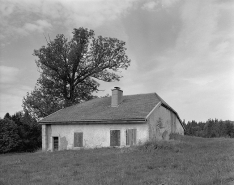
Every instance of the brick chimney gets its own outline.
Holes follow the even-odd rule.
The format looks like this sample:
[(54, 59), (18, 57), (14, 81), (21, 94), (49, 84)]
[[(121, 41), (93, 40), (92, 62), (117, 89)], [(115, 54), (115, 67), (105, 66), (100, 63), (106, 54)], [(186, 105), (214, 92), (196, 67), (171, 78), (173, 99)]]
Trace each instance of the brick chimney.
[(111, 105), (111, 107), (118, 107), (118, 106), (122, 101), (123, 91), (119, 88), (121, 87), (114, 87), (114, 89), (112, 89)]

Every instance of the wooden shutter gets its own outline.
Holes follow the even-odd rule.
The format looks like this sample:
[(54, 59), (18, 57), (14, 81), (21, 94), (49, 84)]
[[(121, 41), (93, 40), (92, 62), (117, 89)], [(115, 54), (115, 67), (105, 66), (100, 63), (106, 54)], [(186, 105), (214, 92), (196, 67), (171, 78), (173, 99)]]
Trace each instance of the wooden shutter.
[(111, 130), (110, 133), (110, 146), (120, 146), (120, 130)]
[(77, 132), (75, 133), (74, 134), (74, 147), (83, 147), (83, 132)]
[(136, 144), (136, 129), (127, 129), (126, 132), (126, 145), (130, 145), (131, 146)]
[(126, 145), (131, 145), (132, 137), (132, 129), (129, 129), (126, 131), (127, 137)]
[(126, 145), (129, 145), (129, 141), (128, 130), (126, 130)]
[(132, 129), (132, 145), (136, 145), (136, 129)]

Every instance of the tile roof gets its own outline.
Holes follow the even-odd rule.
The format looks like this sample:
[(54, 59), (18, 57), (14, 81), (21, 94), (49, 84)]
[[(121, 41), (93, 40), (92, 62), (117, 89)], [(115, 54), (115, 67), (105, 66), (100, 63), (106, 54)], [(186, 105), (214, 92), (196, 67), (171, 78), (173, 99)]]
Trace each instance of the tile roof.
[(155, 106), (160, 102), (177, 114), (166, 102), (155, 93), (150, 93), (148, 94), (143, 94), (129, 95), (123, 96), (123, 100), (118, 107), (111, 107), (111, 97), (98, 98), (82, 103), (65, 108), (58, 111), (46, 117), (39, 122), (41, 123), (52, 122), (67, 122), (92, 121), (115, 120), (133, 120), (146, 119), (146, 117)]

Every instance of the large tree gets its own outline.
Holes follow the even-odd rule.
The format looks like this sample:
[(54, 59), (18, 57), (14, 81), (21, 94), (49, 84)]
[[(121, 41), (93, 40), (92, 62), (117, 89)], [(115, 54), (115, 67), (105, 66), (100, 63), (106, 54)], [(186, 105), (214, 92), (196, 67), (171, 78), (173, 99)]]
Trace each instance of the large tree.
[(47, 41), (47, 46), (43, 46), (38, 50), (34, 50), (34, 55), (39, 58), (36, 61), (40, 74), (40, 78), (38, 80), (34, 90), (26, 95), (23, 100), (23, 105), (24, 109), (30, 111), (28, 112), (39, 118), (47, 115), (61, 108), (69, 106), (73, 104), (88, 100), (93, 98), (92, 92), (98, 91), (99, 84), (96, 79), (108, 82), (117, 81), (122, 77), (117, 73), (121, 69), (127, 69), (131, 63), (126, 54), (125, 42), (119, 40), (115, 38), (110, 38), (99, 36), (95, 38), (94, 31), (83, 28), (74, 29), (73, 36), (70, 41), (62, 34), (57, 35), (53, 41)]

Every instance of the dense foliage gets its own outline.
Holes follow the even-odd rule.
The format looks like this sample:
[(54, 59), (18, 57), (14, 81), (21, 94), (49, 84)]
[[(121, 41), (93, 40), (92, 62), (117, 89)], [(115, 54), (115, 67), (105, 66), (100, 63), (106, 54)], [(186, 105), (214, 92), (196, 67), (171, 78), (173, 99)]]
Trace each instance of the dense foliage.
[(0, 153), (15, 152), (31, 152), (41, 147), (41, 129), (40, 125), (38, 125), (37, 121), (31, 117), (28, 113), (17, 112), (16, 114), (12, 115), (11, 117), (9, 113), (7, 113), (4, 117), (4, 119), (0, 119)]
[(23, 99), (23, 104), (24, 110), (27, 110), (32, 115), (38, 118), (44, 117), (54, 112), (59, 109), (84, 101), (86, 101), (93, 98), (93, 92), (98, 91), (99, 84), (97, 80), (108, 82), (117, 81), (122, 77), (117, 72), (121, 69), (127, 69), (131, 63), (125, 52), (125, 42), (119, 40), (115, 38), (109, 38), (100, 36), (95, 37), (94, 31), (83, 28), (74, 29), (73, 36), (70, 41), (62, 34), (57, 35), (55, 39), (47, 41), (47, 46), (42, 46), (39, 50), (34, 50), (34, 54), (38, 59), (36, 62), (40, 73), (40, 77), (37, 81), (36, 88)]
[(229, 120), (225, 121), (220, 120), (216, 119), (209, 119), (208, 121), (204, 122), (198, 122), (194, 121), (194, 120), (190, 122), (190, 121), (186, 124), (185, 125), (186, 130), (185, 134), (188, 135), (202, 137), (210, 138), (217, 137), (227, 137), (234, 138), (234, 122)]

